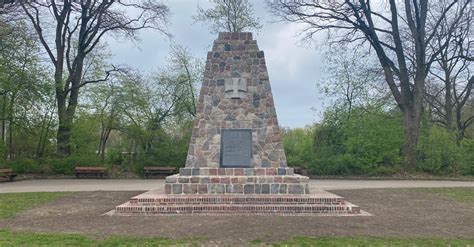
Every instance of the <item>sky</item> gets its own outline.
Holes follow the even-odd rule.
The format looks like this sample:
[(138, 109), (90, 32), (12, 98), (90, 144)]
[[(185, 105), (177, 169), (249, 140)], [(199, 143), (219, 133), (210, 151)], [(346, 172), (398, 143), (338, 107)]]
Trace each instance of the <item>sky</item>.
[[(269, 13), (263, 0), (250, 0), (254, 7), (254, 15), (262, 21), (263, 28), (254, 34), (260, 50), (264, 51), (265, 57), (279, 122), (280, 126), (293, 128), (306, 126), (320, 121), (323, 108), (321, 96), (316, 87), (316, 82), (323, 77), (322, 68), (323, 70), (322, 48), (301, 44), (301, 38), (298, 34), (302, 27), (297, 24), (291, 23), (276, 22), (275, 18)], [(110, 50), (113, 54), (113, 62), (119, 64), (125, 64), (144, 71), (155, 69), (166, 64), (171, 42), (188, 47), (195, 57), (205, 59), (207, 52), (211, 50), (211, 45), (218, 35), (211, 33), (206, 23), (195, 23), (192, 17), (196, 13), (198, 5), (204, 8), (209, 6), (209, 0), (165, 0), (164, 2), (170, 9), (171, 14), (168, 29), (172, 36), (172, 40), (154, 30), (144, 30), (139, 35), (140, 42), (136, 43), (113, 39), (107, 40)]]

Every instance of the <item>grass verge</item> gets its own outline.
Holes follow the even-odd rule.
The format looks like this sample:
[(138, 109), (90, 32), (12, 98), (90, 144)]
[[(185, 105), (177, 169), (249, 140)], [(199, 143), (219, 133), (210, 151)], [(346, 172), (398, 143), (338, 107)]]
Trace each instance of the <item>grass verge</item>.
[(286, 241), (274, 244), (273, 246), (348, 246), (368, 246), (375, 247), (379, 246), (383, 247), (390, 246), (415, 246), (419, 247), (450, 246), (474, 246), (474, 239), (452, 239), (430, 238), (412, 238), (408, 239), (392, 238), (363, 237), (320, 237), (316, 238), (306, 237), (296, 237)]
[(0, 194), (0, 218), (12, 218), (18, 213), (26, 209), (34, 207), (44, 203), (58, 199), (66, 195), (71, 194), (66, 192), (42, 192), (36, 193), (10, 193)]
[(166, 238), (151, 238), (129, 237), (113, 237), (101, 240), (96, 240), (80, 234), (50, 233), (17, 232), (3, 229), (5, 230), (0, 230), (0, 246), (102, 246), (106, 247), (111, 246), (179, 246), (198, 246), (199, 239), (187, 239), (177, 240)]
[(474, 188), (464, 188), (458, 187), (460, 188), (424, 188), (416, 189), (425, 192), (434, 194), (448, 198), (461, 202), (474, 203)]
[[(100, 246), (102, 247), (115, 246), (203, 246), (204, 239), (197, 238), (193, 239), (146, 238), (140, 237), (115, 237), (99, 240), (93, 239), (81, 234), (47, 233), (18, 232), (7, 230), (0, 230), (0, 246)], [(474, 246), (474, 239), (453, 239), (431, 238), (412, 238), (408, 239), (392, 238), (362, 237), (320, 237), (316, 238), (306, 237), (296, 237), (289, 240), (273, 244), (268, 244), (263, 241), (259, 240), (250, 241), (250, 244), (261, 246), (370, 246), (374, 247), (381, 246), (418, 246), (422, 247), (427, 246)]]

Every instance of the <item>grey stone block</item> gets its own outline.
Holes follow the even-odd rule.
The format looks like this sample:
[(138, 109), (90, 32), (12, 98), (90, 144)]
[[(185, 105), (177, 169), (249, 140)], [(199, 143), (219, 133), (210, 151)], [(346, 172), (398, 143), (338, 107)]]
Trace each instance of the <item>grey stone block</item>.
[(288, 193), (287, 190), (287, 184), (280, 184), (280, 194), (287, 194)]
[(305, 190), (304, 185), (300, 184), (290, 184), (288, 188), (288, 194), (304, 194), (305, 192)]
[(172, 187), (172, 193), (175, 194), (182, 194), (182, 184), (173, 184)]
[(286, 169), (284, 168), (278, 168), (277, 175), (286, 175)]
[(244, 187), (244, 194), (254, 194), (255, 192), (255, 186), (252, 184), (245, 184)]
[(271, 184), (270, 193), (273, 194), (279, 194), (280, 189), (280, 185), (278, 184)]
[(261, 194), (270, 194), (270, 184), (262, 184), (261, 187)]

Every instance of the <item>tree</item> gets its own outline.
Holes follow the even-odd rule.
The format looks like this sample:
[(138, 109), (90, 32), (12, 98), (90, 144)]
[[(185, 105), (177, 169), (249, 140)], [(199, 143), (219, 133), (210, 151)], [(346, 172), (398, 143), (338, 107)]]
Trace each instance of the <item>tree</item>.
[[(347, 117), (350, 117), (353, 108), (364, 108), (365, 105), (386, 105), (390, 94), (384, 82), (383, 73), (379, 68), (370, 55), (355, 49), (351, 49), (346, 46), (337, 45), (330, 48), (325, 54), (326, 62), (324, 68), (327, 76), (316, 83), (318, 87), (325, 95), (325, 97), (334, 99), (335, 106), (343, 108), (347, 113)], [(360, 60), (364, 60), (364, 63), (360, 63)]]
[(176, 107), (176, 115), (185, 118), (187, 117), (182, 114), (189, 116), (194, 117), (196, 113), (197, 95), (197, 86), (202, 78), (203, 66), (203, 61), (194, 57), (190, 50), (186, 47), (185, 47), (173, 43), (171, 50), (168, 63), (164, 68), (160, 69), (160, 76), (162, 80), (174, 81), (174, 83), (177, 87), (176, 90), (180, 98), (180, 100)]
[[(25, 143), (19, 138), (15, 139), (16, 132), (27, 132), (42, 115), (41, 107), (45, 102), (44, 98), (48, 96), (49, 90), (45, 84), (47, 80), (39, 61), (38, 48), (38, 44), (31, 38), (27, 28), (20, 22), (0, 22), (0, 102), (1, 140), (4, 151), (3, 155), (6, 160), (14, 159), (17, 153), (15, 148), (21, 145), (15, 141)], [(35, 150), (29, 147), (25, 149)], [(33, 135), (31, 140), (34, 140)]]
[(461, 10), (460, 17), (468, 11), (469, 0), (454, 0), (446, 6), (439, 15), (432, 15), (431, 6), (428, 0), (405, 0), (401, 2), (389, 0), (386, 7), (368, 0), (360, 0), (356, 1), (346, 0), (333, 1), (322, 0), (290, 1), (279, 0), (268, 2), (274, 14), (286, 21), (291, 22), (302, 23), (305, 27), (306, 38), (311, 39), (314, 34), (324, 31), (328, 31), (331, 42), (350, 43), (355, 43), (364, 48), (367, 43), (377, 56), (379, 63), (383, 70), (385, 79), (395, 100), (403, 115), (403, 122), (405, 139), (402, 151), (407, 168), (413, 168), (416, 163), (416, 149), (420, 132), (420, 126), (425, 90), (425, 80), (432, 64), (440, 52), (440, 50), (431, 51), (428, 47), (432, 44), (435, 36), (439, 29), (440, 23), (444, 21), (447, 14), (454, 10), (458, 5)]
[[(471, 61), (462, 56), (472, 53), (472, 21), (473, 13), (469, 12), (463, 15), (459, 12), (463, 9), (458, 9), (450, 15), (447, 15), (445, 19), (440, 25), (439, 32), (436, 33), (433, 44), (429, 49), (440, 50), (439, 54), (430, 72), (427, 83), (426, 101), (433, 112), (433, 120), (449, 131), (456, 131), (458, 144), (465, 136), (465, 131), (474, 121), (474, 115), (463, 116), (464, 109), (471, 95), (474, 82), (472, 75), (473, 70)], [(441, 12), (445, 1), (439, 1), (440, 5), (433, 10)], [(460, 14), (462, 18), (458, 20)]]
[(72, 126), (81, 88), (88, 84), (104, 82), (115, 69), (113, 68), (105, 72), (102, 79), (88, 80), (84, 78), (84, 63), (91, 52), (95, 50), (104, 36), (108, 34), (114, 34), (133, 39), (138, 31), (142, 29), (154, 28), (164, 33), (164, 26), (167, 22), (168, 8), (163, 4), (148, 0), (130, 2), (109, 0), (105, 1), (88, 0), (80, 1), (67, 0), (59, 2), (52, 0), (46, 1), (19, 1), (15, 14), (24, 16), (34, 29), (54, 68), (54, 83), (57, 107), (58, 124), (57, 139), (57, 152), (61, 155), (69, 155), (71, 151), (70, 143)]
[(253, 7), (251, 3), (247, 0), (211, 0), (213, 7), (209, 9), (204, 9), (198, 6), (198, 13), (193, 17), (197, 21), (209, 22), (211, 32), (217, 33), (221, 31), (234, 32), (241, 32), (245, 30), (251, 31), (260, 29), (262, 27), (258, 18), (254, 17), (252, 9)]

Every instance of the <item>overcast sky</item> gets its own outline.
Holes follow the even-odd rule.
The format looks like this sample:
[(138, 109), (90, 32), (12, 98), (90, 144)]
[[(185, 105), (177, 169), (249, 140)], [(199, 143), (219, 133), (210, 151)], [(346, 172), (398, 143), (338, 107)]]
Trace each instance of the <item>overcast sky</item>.
[[(263, 23), (263, 27), (258, 33), (254, 34), (260, 50), (264, 50), (269, 75), (280, 125), (287, 127), (303, 127), (320, 120), (320, 113), (322, 109), (321, 97), (314, 83), (322, 77), (322, 52), (315, 47), (301, 46), (297, 34), (300, 27), (295, 24), (272, 22), (274, 18), (267, 10), (263, 0), (250, 0), (254, 5), (254, 13)], [(217, 38), (217, 34), (212, 34), (204, 23), (194, 23), (192, 17), (196, 12), (198, 5), (202, 7), (210, 6), (208, 0), (169, 0), (164, 2), (171, 10), (171, 22), (169, 26), (169, 30), (173, 36), (173, 41), (190, 49), (195, 56), (204, 59), (213, 42)], [(165, 64), (171, 42), (168, 38), (155, 31), (147, 30), (140, 34), (140, 43), (136, 44), (129, 42), (110, 40), (108, 42), (110, 51), (114, 54), (113, 62), (128, 65), (145, 71), (154, 69)]]

